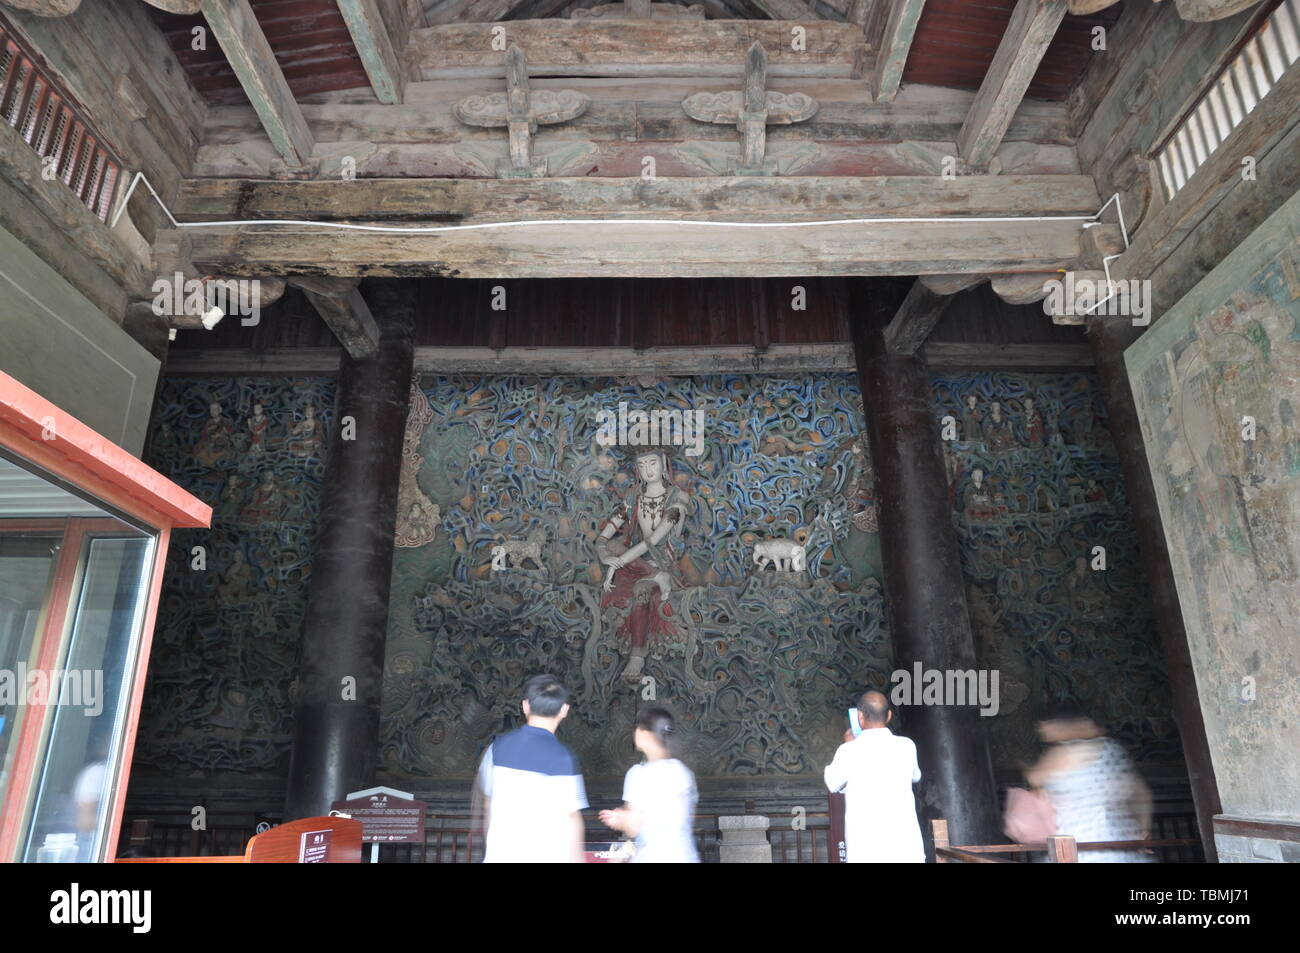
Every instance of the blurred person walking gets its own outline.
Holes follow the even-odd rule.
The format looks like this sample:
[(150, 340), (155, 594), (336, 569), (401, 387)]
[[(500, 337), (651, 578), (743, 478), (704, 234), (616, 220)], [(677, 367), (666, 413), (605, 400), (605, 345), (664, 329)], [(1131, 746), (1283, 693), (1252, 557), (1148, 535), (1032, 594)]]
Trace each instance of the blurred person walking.
[(651, 708), (638, 713), (634, 735), (634, 746), (646, 759), (628, 770), (625, 778), (622, 808), (601, 811), (600, 818), (603, 823), (634, 838), (637, 849), (633, 863), (699, 863), (693, 832), (693, 821), (698, 795), (693, 773), (679, 760), (680, 740), (674, 720), (669, 712), (661, 708)]
[[(1055, 834), (1073, 836), (1077, 843), (1144, 840), (1151, 836), (1152, 794), (1120, 744), (1107, 736), (1093, 719), (1071, 712), (1054, 715), (1038, 723), (1039, 736), (1049, 746), (1036, 764), (1025, 772), (1030, 787), (1044, 792), (1055, 811)], [(1079, 863), (1153, 862), (1155, 858), (1149, 850), (1079, 850)]]

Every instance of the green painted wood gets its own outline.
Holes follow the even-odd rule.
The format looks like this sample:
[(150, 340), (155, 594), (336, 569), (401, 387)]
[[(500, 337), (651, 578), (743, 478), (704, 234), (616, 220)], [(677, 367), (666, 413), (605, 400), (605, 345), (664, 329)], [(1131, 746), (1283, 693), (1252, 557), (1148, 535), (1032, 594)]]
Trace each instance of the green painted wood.
[(897, 94), (916, 28), (924, 8), (925, 0), (893, 0), (876, 55), (873, 88), (876, 101), (891, 102)]
[(988, 167), (1066, 11), (1066, 0), (1019, 0), (958, 139), (958, 152), (971, 169), (983, 169)]
[(301, 168), (310, 158), (314, 144), (313, 138), (248, 0), (203, 0), (204, 15), (277, 151), (288, 165)]
[(402, 103), (405, 83), (404, 73), (376, 0), (337, 0), (337, 5), (346, 22), (356, 48), (377, 97), (381, 103), (392, 105)]

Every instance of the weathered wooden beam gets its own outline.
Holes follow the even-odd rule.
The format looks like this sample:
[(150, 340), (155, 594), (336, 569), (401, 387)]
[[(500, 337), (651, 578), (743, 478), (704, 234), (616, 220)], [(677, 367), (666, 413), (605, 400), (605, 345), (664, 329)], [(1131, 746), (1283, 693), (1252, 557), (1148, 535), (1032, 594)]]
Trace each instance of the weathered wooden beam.
[(773, 20), (784, 21), (806, 22), (821, 19), (804, 0), (754, 0), (755, 5)]
[[(797, 24), (805, 30), (806, 48), (792, 51), (790, 40), (793, 24), (781, 21), (720, 20), (693, 22), (685, 29), (679, 20), (514, 20), (507, 26), (507, 39), (523, 50), (533, 77), (550, 75), (619, 77), (680, 76), (733, 76), (742, 72), (747, 49), (757, 40), (769, 54), (769, 76), (856, 77), (865, 63), (866, 43), (861, 30), (854, 24), (817, 20)], [(480, 24), (449, 24), (412, 31), (411, 50), (426, 79), (504, 76), (503, 51), (493, 51)]]
[(288, 282), (300, 289), (351, 357), (361, 359), (374, 356), (378, 350), (380, 329), (359, 289), (357, 280), (320, 277), (292, 276)]
[[(407, 151), (413, 159), (470, 140), (496, 136), (468, 129), (454, 116), (454, 106), (466, 97), (490, 95), (500, 89), (503, 73), (495, 79), (423, 81), (407, 85), (404, 105), (377, 107), (368, 92), (325, 93), (300, 106), (321, 152), (344, 150), (356, 159), (358, 178), (367, 166), (395, 164)], [(852, 148), (892, 146), (910, 142), (931, 143), (941, 154), (956, 155), (955, 142), (974, 98), (974, 92), (909, 84), (892, 103), (873, 104), (866, 82), (844, 79), (772, 78), (770, 54), (767, 90), (784, 93), (802, 92), (819, 101), (818, 113), (805, 123), (768, 128), (768, 140), (810, 140)], [(535, 78), (530, 62), (529, 81), (534, 92), (573, 89), (591, 99), (589, 110), (564, 125), (538, 134), (638, 147), (643, 143), (671, 143), (686, 140), (723, 141), (736, 134), (720, 126), (703, 126), (682, 112), (682, 98), (698, 92), (723, 93), (735, 88), (743, 68), (738, 64), (731, 77), (702, 80), (678, 78), (621, 79)], [(257, 116), (250, 107), (223, 106), (209, 109), (195, 175), (226, 176), (230, 166), (270, 155)], [(1003, 137), (1007, 143), (1025, 143), (1044, 153), (1073, 145), (1065, 104), (1026, 101)], [(1004, 159), (1003, 175), (1016, 169)]]
[(1020, 176), (962, 176), (947, 180), (927, 176), (750, 178), (744, 177), (657, 178), (435, 179), (358, 179), (345, 185), (323, 181), (260, 181), (241, 179), (187, 179), (173, 211), (181, 221), (224, 221), (263, 218), (305, 220), (469, 224), (483, 222), (593, 216), (603, 218), (654, 218), (742, 221), (807, 221), (839, 218), (1086, 215), (1094, 213), (1101, 204), (1090, 178), (1076, 175)]
[(541, 224), (435, 233), (394, 233), (293, 226), (216, 226), (191, 229), (195, 265), (205, 272), (251, 276), (308, 274), (353, 277), (427, 276), (525, 278), (564, 277), (741, 277), (862, 276), (1045, 271), (1071, 267), (1079, 253), (1079, 223), (1071, 221), (993, 223), (956, 219), (939, 222), (894, 221), (864, 225), (818, 225), (776, 229), (603, 222), (576, 228)]
[(616, 20), (623, 19), (682, 19), (702, 20), (706, 18), (706, 12), (703, 4), (694, 4), (686, 6), (668, 2), (654, 3), (649, 0), (626, 0), (626, 2), (618, 2), (599, 4), (592, 7), (572, 7), (569, 11), (569, 18), (579, 20), (604, 19)]
[(1024, 370), (1043, 370), (1076, 367), (1090, 367), (1096, 364), (1090, 345), (1085, 342), (1061, 344), (1049, 343), (1021, 344), (1009, 344), (998, 342), (949, 342), (929, 341), (921, 351), (929, 367), (986, 369), (1001, 368)]
[(1229, 17), (1241, 11), (1258, 4), (1261, 0), (1174, 0), (1179, 14), (1185, 20), (1196, 22), (1215, 21)]
[(79, 8), (81, 0), (4, 0), (10, 7), (44, 17), (62, 17), (72, 14)]
[[(759, 355), (746, 346), (724, 346), (707, 349), (683, 348), (540, 348), (509, 346), (499, 350), (483, 347), (416, 346), (414, 368), (446, 374), (607, 375), (649, 374), (667, 376), (696, 376), (713, 373), (754, 373), (756, 365), (761, 373), (801, 374), (854, 370), (855, 360), (848, 341), (818, 344), (775, 344)], [(255, 350), (239, 348), (172, 348), (164, 372), (167, 376), (240, 375), (282, 376), (337, 373), (341, 350), (337, 348), (277, 348)], [(1017, 344), (928, 341), (922, 352), (930, 367), (1007, 368), (1026, 370), (1093, 366), (1095, 362), (1087, 342), (1059, 344)]]
[(405, 75), (376, 0), (337, 0), (337, 4), (352, 37), (354, 46), (361, 60), (376, 96), (383, 104), (401, 104), (403, 97)]
[(1066, 11), (1066, 0), (1019, 0), (958, 139), (959, 154), (970, 169), (984, 169), (992, 159)]
[(302, 167), (311, 156), (314, 142), (310, 131), (280, 69), (269, 44), (247, 0), (202, 0), (202, 12), (276, 149), (287, 164), (294, 167)]
[[(1159, 306), (1169, 306), (1223, 258), (1270, 213), (1300, 188), (1300, 110), (1300, 67), (1288, 71), (1163, 207), (1139, 227), (1128, 250), (1112, 264), (1112, 275), (1117, 278), (1150, 279), (1184, 246), (1191, 250), (1184, 265), (1173, 270), (1174, 280), (1158, 282), (1153, 290)], [(1245, 178), (1243, 160), (1251, 156), (1254, 178)]]
[[(46, 178), (46, 169), (41, 158), (14, 128), (0, 120), (0, 178), (30, 198), (46, 219), (65, 234), (89, 258), (122, 286), (127, 293), (140, 293), (148, 287), (147, 273), (143, 263), (132, 252), (127, 242), (94, 214), (60, 178)], [(0, 220), (8, 220), (10, 210), (0, 210)]]
[(952, 295), (969, 289), (981, 284), (986, 280), (986, 276), (980, 275), (930, 275), (921, 277), (917, 280), (931, 291), (940, 295)]
[(1048, 294), (1048, 282), (1061, 279), (1063, 275), (1057, 271), (1043, 273), (1025, 273), (990, 276), (990, 286), (1001, 299), (1009, 304), (1020, 305), (1033, 303), (1043, 300)]
[(918, 278), (912, 285), (884, 332), (885, 346), (895, 355), (914, 355), (937, 325), (947, 307), (952, 302), (952, 297), (934, 292)]
[(199, 348), (175, 346), (169, 349), (163, 372), (164, 376), (221, 376), (236, 375), (259, 376), (337, 375), (344, 350), (340, 347), (297, 347), (252, 349), (242, 348)]
[(878, 102), (891, 102), (897, 95), (913, 38), (923, 10), (925, 0), (876, 0), (877, 4), (888, 4), (888, 13), (883, 17), (882, 31), (877, 41), (872, 44), (877, 51), (872, 76), (873, 95)]
[[(465, 3), (447, 3), (448, 10), (446, 15), (451, 15), (455, 21), (469, 23), (485, 23), (499, 21), (510, 15), (517, 8), (522, 5), (523, 0), (469, 0)], [(435, 22), (453, 22), (440, 18), (435, 18)]]
[(150, 5), (170, 13), (182, 15), (193, 15), (199, 13), (201, 9), (201, 0), (144, 0)]

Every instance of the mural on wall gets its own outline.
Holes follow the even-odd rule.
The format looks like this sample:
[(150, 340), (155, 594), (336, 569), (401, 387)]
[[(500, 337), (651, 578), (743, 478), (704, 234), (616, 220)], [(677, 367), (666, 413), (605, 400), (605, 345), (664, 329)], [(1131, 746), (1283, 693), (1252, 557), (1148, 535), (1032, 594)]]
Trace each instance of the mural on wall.
[(178, 530), (168, 554), (134, 765), (144, 773), (154, 770), (178, 776), (228, 772), (282, 777), (287, 771), (292, 711), (289, 693), (297, 657), (333, 400), (333, 380), (288, 378), (194, 379), (169, 378), (164, 381), (155, 411), (148, 463), (214, 508), (211, 530)]
[(1126, 357), (1172, 559), (1208, 737), (1225, 813), (1295, 819), (1300, 776), (1300, 644), (1295, 635), (1300, 612), (1300, 302), (1300, 199), (1293, 199), (1131, 347)]
[[(661, 703), (680, 714), (691, 763), (701, 776), (816, 778), (841, 740), (846, 709), (864, 686), (885, 687), (892, 665), (880, 579), (879, 519), (856, 377), (821, 373), (796, 379), (736, 375), (690, 378), (425, 377), (414, 382), (402, 466), (383, 698), (381, 773), (390, 781), (467, 780), (490, 737), (518, 721), (518, 691), (529, 674), (554, 670), (575, 693), (565, 735), (591, 779), (620, 777), (632, 760), (632, 724), (638, 707)], [(991, 720), (995, 763), (1010, 770), (1033, 755), (1031, 699), (1074, 699), (1101, 715), (1138, 758), (1177, 757), (1158, 649), (1137, 570), (1119, 470), (1089, 376), (984, 374), (935, 380), (939, 416), (953, 415), (957, 438), (947, 446), (951, 493), (981, 664), (1002, 671), (1002, 714)], [(283, 778), (291, 739), (291, 695), (335, 385), (328, 379), (167, 379), (153, 424), (150, 463), (214, 506), (213, 530), (179, 532), (170, 551), (136, 758), (141, 773), (179, 777), (220, 772)], [(659, 432), (607, 425), (619, 408), (661, 412)], [(1089, 568), (1094, 545), (1106, 546), (1107, 571)], [(192, 546), (203, 546), (206, 569), (191, 569)], [(667, 424), (694, 422), (701, 439)]]
[(944, 447), (955, 526), (960, 540), (969, 609), (979, 665), (1000, 671), (1001, 712), (987, 720), (994, 764), (1004, 770), (1033, 760), (1038, 748), (1034, 725), (1045, 703), (1075, 705), (1097, 718), (1140, 760), (1178, 760), (1181, 756), (1161, 650), (1130, 521), (1121, 469), (1104, 420), (1104, 408), (1093, 376), (1084, 374), (1016, 374), (988, 372), (933, 380), (939, 418), (950, 427)]
[[(632, 761), (632, 723), (639, 705), (663, 704), (680, 714), (692, 766), (702, 775), (810, 775), (819, 772), (841, 740), (846, 708), (866, 684), (884, 685), (890, 665), (879, 575), (878, 525), (858, 389), (851, 375), (826, 374), (792, 381), (755, 376), (613, 379), (480, 377), (424, 378), (410, 417), (403, 498), (441, 518), (425, 543), (398, 524), (383, 702), (382, 768), (392, 778), (469, 778), (490, 738), (517, 719), (520, 687), (529, 674), (551, 670), (567, 680), (574, 697), (564, 732), (589, 777), (619, 777)], [(702, 416), (703, 439), (697, 446), (668, 434), (618, 433), (612, 444), (601, 423), (623, 408)], [(773, 549), (788, 554), (781, 562), (763, 555)]]

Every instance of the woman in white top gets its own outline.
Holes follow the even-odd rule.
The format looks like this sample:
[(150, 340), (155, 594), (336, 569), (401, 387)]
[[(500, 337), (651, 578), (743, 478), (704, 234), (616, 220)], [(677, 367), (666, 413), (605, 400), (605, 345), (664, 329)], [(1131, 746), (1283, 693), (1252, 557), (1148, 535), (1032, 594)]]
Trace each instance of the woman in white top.
[(693, 774), (677, 757), (679, 742), (674, 720), (669, 712), (659, 707), (639, 712), (634, 733), (635, 748), (645, 756), (645, 761), (632, 767), (625, 776), (622, 808), (602, 811), (599, 816), (603, 823), (634, 838), (638, 849), (633, 862), (699, 863), (692, 827), (698, 797)]

